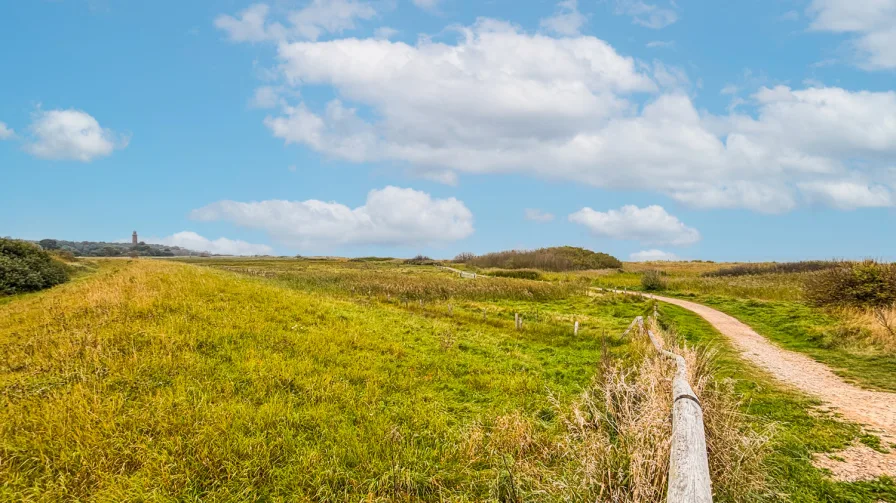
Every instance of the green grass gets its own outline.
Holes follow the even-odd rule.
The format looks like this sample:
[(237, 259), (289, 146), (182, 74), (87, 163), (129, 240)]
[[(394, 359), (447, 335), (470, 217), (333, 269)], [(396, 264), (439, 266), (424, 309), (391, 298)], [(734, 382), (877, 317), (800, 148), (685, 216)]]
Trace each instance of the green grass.
[[(801, 301), (800, 289), (805, 273), (783, 274), (763, 274), (728, 277), (705, 277), (698, 275), (706, 269), (704, 265), (689, 267), (685, 264), (674, 263), (669, 265), (668, 275), (664, 277), (668, 285), (667, 290), (657, 293), (673, 297), (684, 298), (713, 307), (746, 323), (760, 334), (786, 349), (806, 354), (829, 367), (846, 380), (866, 388), (890, 391), (896, 391), (896, 357), (891, 350), (874, 344), (855, 332), (861, 329), (826, 311), (809, 306)], [(640, 270), (650, 266), (638, 265), (636, 270), (589, 277), (592, 284), (605, 287), (641, 290)], [(654, 266), (663, 269), (663, 264)]]
[(859, 502), (896, 501), (896, 481), (891, 478), (881, 478), (874, 481), (854, 483), (836, 482), (826, 477), (811, 464), (811, 454), (815, 452), (833, 452), (857, 441), (868, 442), (858, 426), (844, 423), (826, 414), (810, 413), (810, 409), (820, 403), (797, 393), (786, 391), (772, 381), (769, 375), (739, 357), (728, 341), (706, 321), (679, 307), (663, 304), (661, 310), (661, 320), (673, 327), (688, 344), (713, 347), (718, 353), (716, 375), (721, 378), (731, 378), (734, 382), (734, 388), (743, 401), (743, 410), (751, 419), (755, 428), (762, 429), (771, 424), (773, 433), (771, 454), (765, 461), (771, 492), (761, 499), (766, 501), (811, 502)]
[(892, 355), (866, 347), (854, 347), (850, 345), (839, 320), (821, 311), (798, 302), (745, 300), (710, 296), (703, 296), (695, 300), (731, 315), (749, 325), (760, 334), (787, 349), (804, 353), (825, 364), (846, 380), (867, 388), (896, 391), (896, 358)]
[[(458, 306), (450, 318), (433, 305), (405, 309), (402, 305), (330, 297), (206, 268), (143, 260), (108, 264), (96, 277), (0, 307), (0, 387), (3, 403), (0, 416), (0, 500), (80, 500), (117, 501), (137, 499), (218, 500), (267, 499), (327, 500), (398, 499), (479, 501), (491, 497), (503, 461), (489, 458), (471, 462), (465, 451), (467, 432), (474, 426), (490, 427), (509, 415), (532, 419), (541, 435), (554, 436), (561, 428), (550, 412), (548, 395), (567, 402), (590, 381), (603, 344), (598, 336), (573, 336), (548, 324), (529, 323), (521, 333), (512, 330), (512, 310), (527, 307), (520, 300), (496, 308), (483, 323), (471, 306)], [(587, 310), (609, 330), (620, 332), (644, 304), (624, 301), (620, 306), (593, 304)], [(609, 351), (625, 357), (620, 341), (608, 340)]]
[[(618, 337), (633, 318), (650, 308), (642, 299), (622, 295), (584, 296), (580, 286), (507, 279), (462, 281), (428, 266), (405, 266), (396, 262), (210, 259), (194, 261), (212, 267), (148, 260), (105, 260), (88, 276), (45, 292), (10, 299), (0, 307), (0, 501), (511, 501), (567, 501), (576, 497), (576, 486), (563, 486), (583, 470), (568, 450), (578, 445), (566, 426), (569, 410), (605, 362), (635, 372), (643, 360), (646, 342)], [(691, 343), (723, 346), (718, 375), (734, 378), (752, 428), (777, 423), (773, 453), (765, 460), (771, 492), (718, 501), (895, 501), (892, 480), (846, 485), (829, 481), (807, 461), (811, 452), (834, 450), (861, 439), (858, 427), (809, 414), (810, 400), (782, 391), (734, 355), (721, 336), (694, 314), (666, 306), (662, 313)], [(623, 445), (610, 450), (621, 455), (618, 484), (629, 483)], [(513, 313), (523, 314), (524, 330), (513, 330)], [(572, 335), (573, 320), (582, 322), (578, 338)]]

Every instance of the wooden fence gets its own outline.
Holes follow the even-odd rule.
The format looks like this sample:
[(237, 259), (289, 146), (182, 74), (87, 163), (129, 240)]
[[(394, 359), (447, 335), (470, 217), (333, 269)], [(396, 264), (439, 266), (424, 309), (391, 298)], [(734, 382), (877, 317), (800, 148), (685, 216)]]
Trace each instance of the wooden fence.
[[(645, 325), (643, 317), (637, 316), (629, 327), (626, 333), (637, 327), (640, 333), (646, 333), (657, 351), (676, 362), (676, 370), (672, 383), (673, 408), (672, 413), (672, 439), (670, 455), (667, 494), (666, 503), (712, 503), (712, 495), (702, 410), (699, 400), (687, 380), (687, 365), (683, 357), (663, 348), (661, 341), (649, 327)], [(654, 324), (657, 312), (655, 307), (654, 312)]]

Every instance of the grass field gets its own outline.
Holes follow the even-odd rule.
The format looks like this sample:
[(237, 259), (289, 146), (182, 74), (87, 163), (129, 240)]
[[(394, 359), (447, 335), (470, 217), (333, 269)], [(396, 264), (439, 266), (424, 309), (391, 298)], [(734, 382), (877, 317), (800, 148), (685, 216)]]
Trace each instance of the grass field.
[[(587, 296), (582, 281), (549, 283), (506, 278), (465, 281), (437, 269), (390, 262), (203, 259), (194, 264), (148, 260), (99, 260), (90, 275), (48, 291), (7, 299), (0, 307), (0, 501), (661, 501), (668, 433), (669, 367), (642, 340), (618, 337), (633, 318), (651, 309), (649, 303), (624, 295)], [(809, 461), (809, 453), (836, 449), (860, 438), (859, 428), (809, 412), (809, 400), (777, 389), (767, 378), (734, 357), (715, 331), (691, 313), (664, 307), (663, 318), (688, 344), (719, 346), (721, 357), (689, 353), (698, 366), (717, 501), (896, 501), (893, 480), (849, 484), (829, 482)], [(524, 315), (523, 331), (513, 330), (513, 313)], [(578, 336), (572, 336), (573, 319), (583, 324)]]
[(642, 271), (656, 269), (663, 271), (667, 287), (661, 294), (689, 299), (716, 308), (745, 322), (762, 335), (787, 349), (804, 353), (827, 365), (847, 380), (868, 388), (896, 391), (896, 342), (872, 320), (870, 315), (852, 310), (833, 311), (814, 308), (802, 301), (802, 286), (806, 273), (782, 274), (762, 274), (727, 277), (702, 276), (707, 273), (729, 265), (701, 262), (669, 262), (671, 263), (626, 264), (623, 271), (603, 271), (578, 273), (595, 286), (641, 290), (640, 278)]

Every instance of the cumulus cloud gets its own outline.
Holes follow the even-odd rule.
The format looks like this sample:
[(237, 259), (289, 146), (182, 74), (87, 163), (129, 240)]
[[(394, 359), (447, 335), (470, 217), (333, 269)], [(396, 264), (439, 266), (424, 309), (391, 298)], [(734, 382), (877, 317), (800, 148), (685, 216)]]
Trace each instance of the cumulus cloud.
[(808, 182), (800, 184), (800, 188), (810, 201), (837, 208), (847, 210), (870, 207), (888, 207), (894, 204), (891, 192), (887, 187), (880, 185), (869, 186), (867, 184), (841, 180), (839, 181), (822, 181)]
[(648, 28), (655, 29), (663, 28), (674, 23), (678, 20), (678, 16), (674, 9), (657, 6), (659, 5), (649, 4), (641, 0), (616, 0), (616, 13), (632, 17), (634, 23)]
[(808, 9), (808, 14), (812, 20), (810, 28), (814, 30), (841, 33), (855, 34), (856, 38), (851, 41), (856, 57), (856, 64), (870, 70), (892, 69), (896, 67), (896, 13), (896, 0), (813, 0)]
[(634, 205), (627, 205), (617, 210), (611, 210), (604, 212), (599, 212), (587, 207), (568, 216), (570, 221), (586, 226), (594, 235), (623, 240), (633, 240), (651, 244), (690, 245), (700, 240), (700, 234), (696, 229), (688, 227), (674, 216), (667, 213), (663, 207), (656, 205), (640, 208)]
[(276, 240), (295, 247), (321, 249), (339, 245), (377, 245), (394, 246), (436, 244), (464, 239), (473, 233), (473, 216), (464, 203), (454, 198), (435, 199), (425, 192), (389, 186), (383, 189), (369, 191), (365, 205), (353, 209), (340, 203), (315, 200), (300, 201), (270, 200), (255, 202), (220, 201), (193, 211), (190, 217), (202, 221), (227, 221), (243, 227), (264, 230)]
[(558, 3), (556, 13), (550, 17), (541, 20), (540, 25), (543, 30), (564, 36), (571, 36), (578, 35), (587, 18), (578, 10), (577, 0), (564, 0)]
[(676, 261), (681, 259), (675, 254), (670, 252), (666, 252), (658, 249), (651, 249), (649, 250), (645, 250), (633, 253), (629, 255), (629, 259), (634, 262), (670, 261)]
[(0, 140), (5, 140), (13, 138), (16, 135), (13, 129), (8, 127), (4, 122), (0, 122)]
[[(328, 86), (339, 98), (317, 108), (300, 101), (282, 103), (263, 121), (274, 135), (289, 144), (304, 145), (330, 158), (358, 162), (394, 162), (407, 167), (408, 173), (445, 183), (456, 183), (458, 172), (485, 174), (518, 173), (608, 188), (659, 192), (690, 206), (702, 208), (746, 208), (761, 212), (786, 212), (807, 199), (800, 188), (809, 182), (861, 178), (873, 184), (890, 186), (891, 160), (896, 153), (896, 92), (851, 91), (832, 87), (763, 87), (750, 96), (736, 96), (728, 115), (715, 115), (699, 110), (687, 94), (688, 78), (682, 70), (659, 61), (646, 64), (620, 54), (604, 41), (588, 36), (553, 37), (494, 20), (481, 19), (471, 26), (455, 28), (461, 33), (455, 42), (439, 42), (423, 39), (414, 44), (373, 38), (282, 43), (277, 46), (278, 70), (282, 85), (299, 95), (303, 86)], [(724, 92), (739, 94), (738, 88), (728, 87)]]
[(356, 28), (356, 20), (369, 20), (376, 16), (376, 10), (368, 3), (356, 0), (313, 0), (302, 9), (285, 12), (286, 23), (268, 20), (272, 9), (266, 4), (253, 4), (235, 16), (221, 14), (215, 20), (215, 26), (226, 33), (232, 42), (250, 42), (283, 41), (291, 39), (299, 39), (316, 40), (321, 36), (328, 33), (338, 33)]
[(266, 245), (249, 243), (241, 240), (233, 240), (226, 238), (220, 238), (211, 240), (191, 231), (182, 231), (174, 234), (170, 236), (153, 240), (158, 243), (169, 246), (177, 246), (197, 251), (223, 255), (267, 255), (272, 253), (272, 248)]
[(539, 209), (525, 209), (525, 218), (528, 220), (538, 222), (549, 222), (554, 220), (555, 216), (551, 213), (543, 211)]
[(87, 113), (79, 110), (69, 109), (67, 110), (53, 110), (37, 112), (30, 127), (31, 137), (24, 148), (33, 155), (40, 158), (88, 162), (96, 158), (108, 156), (116, 149), (125, 148), (129, 139), (108, 129), (102, 128), (96, 119)]

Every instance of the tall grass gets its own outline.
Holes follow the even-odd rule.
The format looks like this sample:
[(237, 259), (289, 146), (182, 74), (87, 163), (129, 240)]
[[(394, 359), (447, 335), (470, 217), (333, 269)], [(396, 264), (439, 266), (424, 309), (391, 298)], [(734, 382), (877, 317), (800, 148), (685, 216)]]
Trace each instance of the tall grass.
[[(636, 366), (622, 365), (618, 361), (602, 360), (592, 381), (569, 406), (553, 399), (553, 414), (560, 419), (564, 431), (558, 441), (539, 435), (538, 423), (525, 417), (509, 416), (489, 425), (477, 425), (467, 433), (470, 457), (474, 459), (505, 460), (506, 466), (497, 499), (504, 501), (523, 501), (522, 494), (554, 494), (566, 501), (601, 501), (649, 503), (665, 500), (671, 432), (671, 389), (669, 378), (675, 371), (669, 360), (655, 352), (642, 337), (636, 337), (629, 345), (630, 350), (640, 355)], [(768, 451), (769, 430), (752, 428), (733, 392), (730, 382), (715, 380), (712, 353), (681, 348), (692, 369), (691, 379), (703, 405), (711, 472), (716, 501), (747, 501), (761, 498), (768, 482), (762, 463)], [(562, 460), (559, 470), (544, 470), (549, 460)]]
[(557, 283), (496, 277), (469, 279), (458, 278), (433, 268), (426, 269), (391, 266), (361, 268), (335, 267), (331, 264), (297, 269), (274, 269), (262, 266), (248, 267), (221, 265), (216, 267), (238, 273), (276, 279), (282, 283), (298, 289), (319, 291), (333, 294), (338, 293), (413, 300), (444, 300), (448, 299), (489, 300), (507, 299), (543, 301), (564, 298), (585, 293), (585, 284)]
[(747, 263), (734, 265), (720, 268), (716, 270), (702, 273), (703, 275), (719, 277), (728, 276), (738, 276), (768, 274), (789, 274), (821, 271), (838, 267), (841, 263), (834, 261), (825, 261), (815, 260), (813, 261), (804, 261), (779, 263), (775, 262), (765, 263)]

